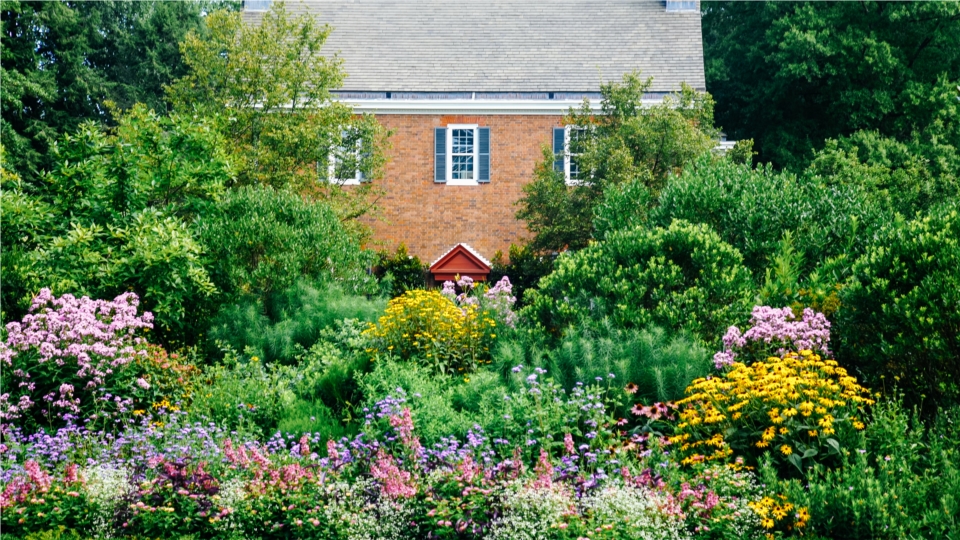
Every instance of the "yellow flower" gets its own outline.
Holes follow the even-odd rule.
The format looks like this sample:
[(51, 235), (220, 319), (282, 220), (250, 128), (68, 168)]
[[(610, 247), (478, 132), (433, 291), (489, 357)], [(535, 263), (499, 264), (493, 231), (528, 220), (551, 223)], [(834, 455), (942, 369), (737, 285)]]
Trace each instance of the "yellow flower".
[(782, 453), (786, 456), (790, 456), (793, 452), (792, 448), (788, 445), (782, 445), (780, 448), (781, 453)]

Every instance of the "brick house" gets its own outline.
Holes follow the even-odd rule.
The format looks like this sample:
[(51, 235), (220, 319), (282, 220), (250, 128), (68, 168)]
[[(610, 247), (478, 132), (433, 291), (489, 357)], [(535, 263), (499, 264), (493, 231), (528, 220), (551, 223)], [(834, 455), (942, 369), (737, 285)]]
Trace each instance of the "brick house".
[[(393, 135), (383, 178), (377, 181), (386, 193), (381, 202), (385, 221), (370, 221), (375, 237), (391, 250), (403, 241), (412, 253), (431, 263), (462, 242), (487, 259), (527, 236), (525, 225), (514, 217), (523, 185), (532, 180), (534, 166), (542, 157), (541, 145), (551, 145), (560, 157), (554, 165), (576, 178), (576, 160), (563, 152), (571, 133), (562, 124), (562, 116), (587, 97), (598, 107), (600, 82), (617, 80), (635, 69), (655, 79), (646, 100), (656, 103), (683, 83), (705, 91), (699, 6), (697, 1), (615, 0), (315, 0), (285, 4), (289, 13), (310, 13), (334, 27), (324, 49), (343, 58), (347, 79), (336, 95), (359, 113), (372, 113)], [(244, 7), (244, 20), (256, 24), (271, 0), (247, 0)]]

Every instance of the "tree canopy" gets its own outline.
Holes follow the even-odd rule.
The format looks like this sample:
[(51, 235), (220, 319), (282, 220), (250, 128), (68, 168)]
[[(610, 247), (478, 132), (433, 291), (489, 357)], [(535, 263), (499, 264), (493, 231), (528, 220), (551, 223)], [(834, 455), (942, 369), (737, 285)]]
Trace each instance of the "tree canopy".
[(848, 137), (861, 130), (875, 132), (878, 139), (889, 138), (907, 144), (935, 166), (941, 161), (954, 162), (960, 143), (960, 116), (953, 89), (960, 75), (960, 5), (956, 2), (713, 2), (704, 4), (703, 34), (707, 87), (717, 101), (717, 123), (734, 139), (754, 138), (762, 160), (799, 170), (808, 164), (825, 140)]

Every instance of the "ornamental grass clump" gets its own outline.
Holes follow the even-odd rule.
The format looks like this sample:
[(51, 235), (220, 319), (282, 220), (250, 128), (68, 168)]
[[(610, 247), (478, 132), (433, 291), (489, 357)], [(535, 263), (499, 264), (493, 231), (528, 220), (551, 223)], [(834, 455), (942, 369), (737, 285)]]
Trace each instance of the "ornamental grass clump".
[(450, 299), (437, 291), (414, 290), (390, 301), (378, 324), (371, 324), (364, 334), (375, 340), (377, 352), (407, 359), (413, 359), (439, 373), (448, 374), (471, 372), (482, 363), (489, 363), (491, 346), (496, 338), (497, 324), (493, 318), (475, 304), (465, 304), (459, 307)]
[(687, 390), (687, 397), (677, 402), (680, 418), (670, 442), (677, 444), (684, 455), (683, 464), (691, 464), (705, 460), (725, 459), (734, 454), (756, 461), (760, 454), (770, 451), (778, 462), (791, 464), (800, 470), (814, 462), (830, 463), (836, 460), (846, 443), (864, 428), (864, 407), (874, 403), (868, 391), (833, 360), (825, 360), (807, 349), (798, 353), (790, 352), (781, 357), (774, 356), (748, 365), (737, 362), (719, 376), (696, 379)]

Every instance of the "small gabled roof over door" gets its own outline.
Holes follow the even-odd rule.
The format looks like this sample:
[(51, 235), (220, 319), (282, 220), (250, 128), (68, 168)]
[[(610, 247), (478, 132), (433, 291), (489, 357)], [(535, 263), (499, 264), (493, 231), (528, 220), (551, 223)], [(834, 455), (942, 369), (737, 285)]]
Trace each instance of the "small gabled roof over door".
[(485, 281), (492, 270), (490, 262), (468, 245), (464, 243), (459, 243), (454, 246), (438, 259), (430, 267), (430, 273), (437, 282), (450, 281), (455, 281), (457, 276), (462, 277), (469, 277), (476, 281)]

